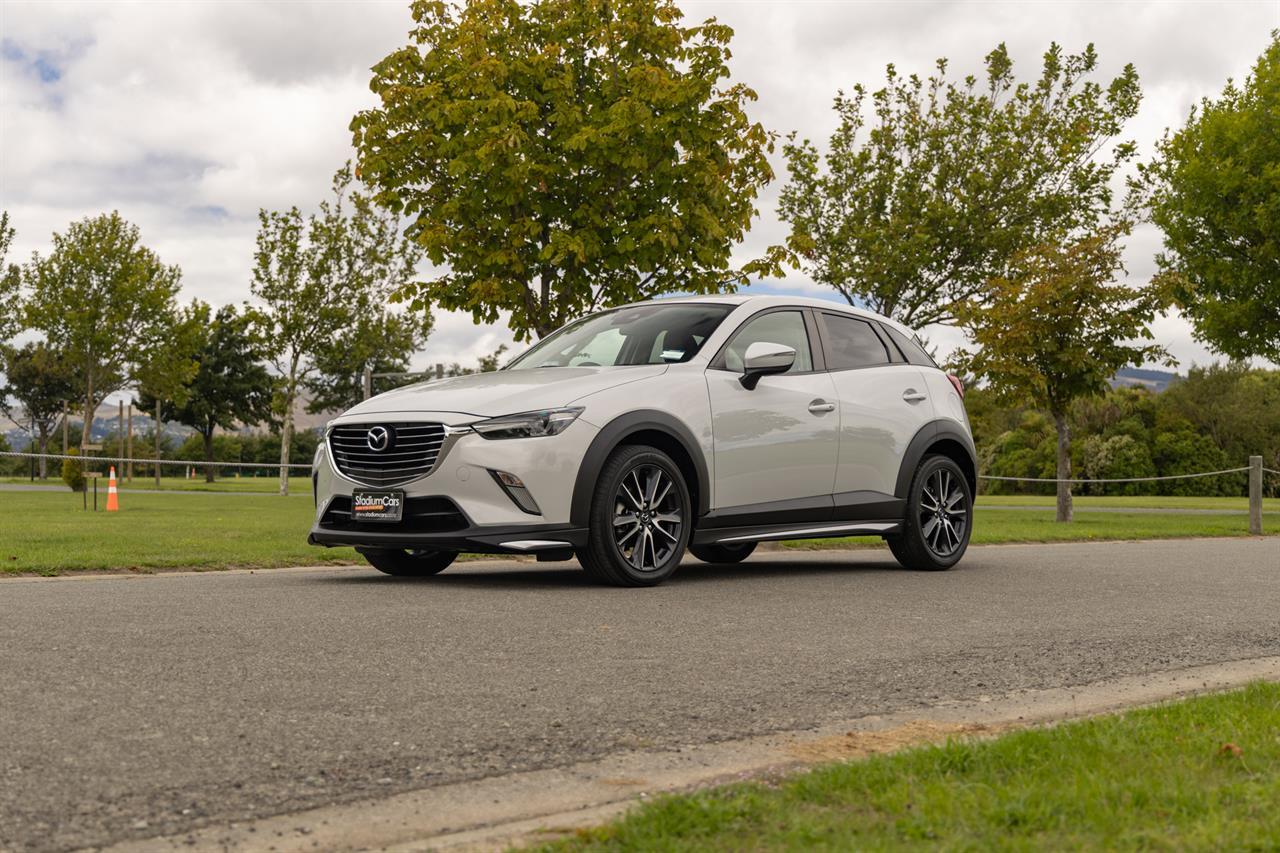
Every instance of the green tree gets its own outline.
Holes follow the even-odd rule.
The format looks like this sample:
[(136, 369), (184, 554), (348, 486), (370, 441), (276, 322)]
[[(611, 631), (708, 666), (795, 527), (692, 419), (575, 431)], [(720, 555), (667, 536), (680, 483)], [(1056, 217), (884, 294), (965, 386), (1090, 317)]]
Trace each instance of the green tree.
[(53, 234), (53, 250), (45, 258), (36, 253), (23, 271), (31, 294), (25, 308), (28, 326), (44, 334), (49, 345), (60, 352), (68, 367), (81, 379), (84, 417), (82, 444), (88, 443), (94, 414), (104, 397), (136, 378), (138, 370), (171, 345), (176, 318), (176, 300), (181, 274), (177, 266), (164, 266), (153, 251), (141, 244), (138, 228), (112, 212), (72, 223), (65, 234)]
[[(267, 420), (271, 414), (273, 379), (262, 362), (266, 356), (266, 347), (253, 330), (251, 314), (239, 314), (234, 306), (222, 306), (215, 314), (207, 304), (194, 302), (190, 310), (195, 336), (192, 352), (196, 369), (184, 386), (181, 403), (174, 401), (172, 393), (156, 397), (144, 387), (140, 389), (139, 405), (145, 410), (153, 410), (159, 401), (162, 420), (179, 422), (196, 430), (202, 440), (202, 458), (207, 462), (214, 462), (214, 434), (217, 429), (229, 430), (240, 424), (253, 425)], [(215, 467), (205, 466), (205, 480), (211, 483), (215, 478)]]
[(465, 5), (419, 0), (413, 4), (412, 42), (374, 65), (371, 88), (382, 104), (355, 116), (351, 124), (361, 177), (379, 190), (378, 200), (412, 218), (408, 232), (443, 271), (431, 280), (402, 287), (399, 295), (418, 307), (434, 304), (470, 312), (477, 322), (495, 322), (504, 311), (518, 340), (543, 335), (589, 310), (675, 291), (709, 293), (731, 288), (776, 265), (761, 260), (730, 271), (731, 251), (751, 225), (756, 194), (773, 177), (767, 158), (773, 138), (743, 110), (756, 94), (744, 85), (727, 83), (731, 29), (712, 20), (687, 28), (672, 0), (545, 0), (531, 5), (514, 0), (473, 0)]
[[(7, 382), (0, 388), (0, 410), (13, 422), (30, 433), (38, 453), (48, 453), (48, 441), (62, 414), (64, 405), (76, 396), (81, 386), (75, 373), (59, 354), (43, 343), (29, 343), (21, 348), (0, 344), (0, 364)], [(39, 461), (39, 475), (43, 480), (48, 477), (47, 460), (42, 457)]]
[[(389, 295), (406, 287), (421, 257), (421, 249), (401, 236), (398, 216), (376, 205), (368, 195), (353, 189), (350, 165), (340, 168), (333, 178), (333, 199), (321, 202), (318, 213), (304, 217), (296, 207), (283, 212), (261, 210), (251, 292), (261, 303), (254, 311), (261, 336), (270, 344), (270, 355), (278, 374), (275, 410), (281, 422), (280, 463), (289, 463), (295, 413), (301, 391), (320, 373), (322, 363), (332, 369), (346, 358), (343, 348), (351, 328), (371, 317), (384, 316)], [(288, 494), (288, 469), (280, 468), (280, 494)], [(429, 319), (422, 320), (421, 330), (429, 329)]]
[(1280, 31), (1274, 31), (1271, 42), (1242, 86), (1229, 82), (1218, 101), (1206, 99), (1193, 109), (1184, 128), (1160, 141), (1155, 160), (1143, 170), (1139, 187), (1150, 193), (1151, 218), (1164, 232), (1164, 252), (1157, 256), (1161, 281), (1168, 286), (1182, 312), (1194, 322), (1196, 336), (1232, 359), (1259, 356), (1280, 364)]
[[(903, 78), (890, 64), (885, 87), (870, 94), (860, 85), (834, 99), (839, 122), (823, 159), (814, 145), (792, 134), (784, 148), (791, 178), (781, 194), (780, 216), (793, 227), (787, 246), (808, 276), (837, 290), (852, 304), (863, 305), (913, 326), (955, 323), (953, 306), (982, 294), (992, 277), (1007, 275), (1011, 259), (1058, 235), (1091, 227), (1112, 208), (1112, 176), (1136, 154), (1134, 143), (1114, 140), (1139, 107), (1140, 89), (1136, 70), (1129, 64), (1105, 89), (1091, 78), (1099, 62), (1091, 44), (1079, 55), (1065, 55), (1056, 43), (1045, 53), (1040, 78), (1034, 83), (1018, 83), (1003, 43), (986, 56), (986, 79), (949, 80), (946, 59), (937, 61), (936, 73), (925, 81), (914, 75)], [(869, 105), (875, 124), (867, 130)]]
[(16, 231), (9, 222), (9, 213), (3, 210), (0, 214), (0, 341), (7, 341), (18, 331), (22, 324), (22, 312), (20, 306), (20, 268), (15, 264), (8, 263), (7, 258)]
[(134, 383), (149, 403), (147, 407), (155, 420), (154, 428), (149, 436), (140, 436), (139, 447), (152, 443), (156, 463), (153, 472), (157, 489), (161, 486), (162, 466), (158, 463), (164, 456), (167, 444), (162, 407), (163, 401), (181, 406), (187, 402), (188, 386), (198, 367), (196, 357), (202, 338), (202, 315), (199, 302), (194, 301), (178, 311), (166, 346), (152, 350), (134, 372)]
[[(1071, 438), (1068, 415), (1073, 400), (1104, 393), (1112, 376), (1122, 367), (1167, 356), (1160, 346), (1140, 342), (1152, 338), (1147, 325), (1161, 305), (1155, 291), (1111, 282), (1122, 269), (1120, 239), (1128, 230), (1123, 221), (1076, 237), (1046, 242), (1014, 256), (1009, 275), (995, 277), (971, 299), (957, 307), (957, 318), (964, 324), (977, 351), (957, 353), (956, 359), (1008, 400), (1042, 406), (1052, 415), (1057, 435), (1056, 473), (1057, 479), (1071, 478)], [(1057, 520), (1072, 520), (1071, 484), (1064, 481), (1057, 486)]]
[(364, 398), (363, 375), (366, 368), (374, 374), (408, 372), (410, 359), (425, 343), (430, 332), (431, 318), (429, 314), (391, 312), (383, 306), (370, 306), (369, 313), (363, 313), (341, 331), (335, 345), (318, 352), (314, 359), (316, 373), (305, 382), (311, 398), (306, 409), (311, 413), (344, 410), (360, 402)]

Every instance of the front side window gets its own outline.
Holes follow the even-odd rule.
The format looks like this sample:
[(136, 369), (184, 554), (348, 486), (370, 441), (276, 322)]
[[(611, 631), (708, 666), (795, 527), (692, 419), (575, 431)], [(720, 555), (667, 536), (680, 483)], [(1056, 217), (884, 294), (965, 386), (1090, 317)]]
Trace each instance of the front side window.
[(828, 369), (837, 370), (888, 364), (890, 360), (886, 347), (869, 322), (848, 316), (825, 313), (821, 315), (823, 323), (824, 337), (829, 352)]
[(734, 372), (744, 372), (744, 357), (747, 349), (752, 343), (763, 342), (783, 345), (795, 349), (796, 359), (789, 373), (808, 372), (813, 370), (812, 356), (803, 316), (800, 311), (773, 311), (747, 321), (725, 350), (724, 359), (725, 368)]
[(697, 354), (708, 337), (735, 306), (691, 303), (672, 303), (634, 306), (596, 314), (577, 321), (536, 344), (506, 368), (514, 370), (559, 367), (603, 367), (687, 362)]

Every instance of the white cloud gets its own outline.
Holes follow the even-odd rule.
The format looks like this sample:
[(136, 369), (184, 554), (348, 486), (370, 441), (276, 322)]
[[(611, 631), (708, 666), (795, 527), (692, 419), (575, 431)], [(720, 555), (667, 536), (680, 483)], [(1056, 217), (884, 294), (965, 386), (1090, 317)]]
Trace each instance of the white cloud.
[[(371, 104), (368, 67), (405, 42), (411, 22), (406, 2), (117, 3), (2, 0), (0, 12), (0, 201), (17, 227), (16, 257), (47, 247), (48, 235), (74, 219), (115, 208), (136, 224), (165, 261), (183, 266), (185, 295), (223, 304), (248, 298), (257, 208), (310, 207), (327, 193), (329, 176), (351, 154), (348, 124), (354, 112)], [(1094, 41), (1108, 76), (1132, 60), (1143, 80), (1144, 104), (1128, 133), (1147, 155), (1163, 127), (1180, 124), (1192, 102), (1219, 92), (1228, 77), (1242, 78), (1280, 20), (1280, 5), (1273, 2), (1060, 2), (1056, 3), (740, 2), (685, 1), (682, 5), (692, 22), (713, 15), (735, 28), (733, 71), (760, 94), (753, 116), (781, 134), (795, 129), (821, 143), (832, 129), (831, 99), (837, 88), (878, 84), (889, 61), (905, 72), (930, 73), (935, 57), (948, 56), (954, 73), (981, 70), (981, 57), (1001, 40), (1007, 43), (1022, 76), (1033, 75), (1051, 39), (1073, 52)], [(415, 364), (475, 360), (511, 338), (504, 326), (475, 328), (469, 316), (439, 312), (434, 336)], [(786, 234), (774, 211), (785, 168), (775, 156), (779, 179), (758, 200), (763, 215), (736, 256), (755, 257)], [(1212, 358), (1175, 316), (1158, 321), (1152, 331), (1184, 363)], [(1131, 276), (1149, 276), (1160, 235), (1149, 230), (1135, 234), (1127, 256)], [(770, 290), (822, 295), (830, 292), (797, 274), (765, 286)], [(944, 346), (950, 332), (931, 335)]]

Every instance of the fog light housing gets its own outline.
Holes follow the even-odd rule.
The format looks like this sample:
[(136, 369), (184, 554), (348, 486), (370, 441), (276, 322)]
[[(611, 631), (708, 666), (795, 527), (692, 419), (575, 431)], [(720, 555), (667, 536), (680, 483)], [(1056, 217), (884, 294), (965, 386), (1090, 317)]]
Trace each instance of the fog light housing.
[(517, 507), (527, 514), (540, 515), (540, 510), (528, 489), (520, 478), (508, 472), (494, 470), (490, 469), (489, 473)]

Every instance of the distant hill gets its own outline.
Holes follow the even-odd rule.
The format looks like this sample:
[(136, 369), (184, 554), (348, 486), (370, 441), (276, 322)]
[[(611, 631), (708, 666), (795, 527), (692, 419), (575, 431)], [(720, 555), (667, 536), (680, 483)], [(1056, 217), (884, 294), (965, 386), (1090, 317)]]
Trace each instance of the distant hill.
[(1117, 372), (1110, 383), (1113, 388), (1120, 387), (1144, 387), (1156, 394), (1163, 391), (1174, 381), (1180, 378), (1177, 373), (1157, 370), (1126, 368)]

